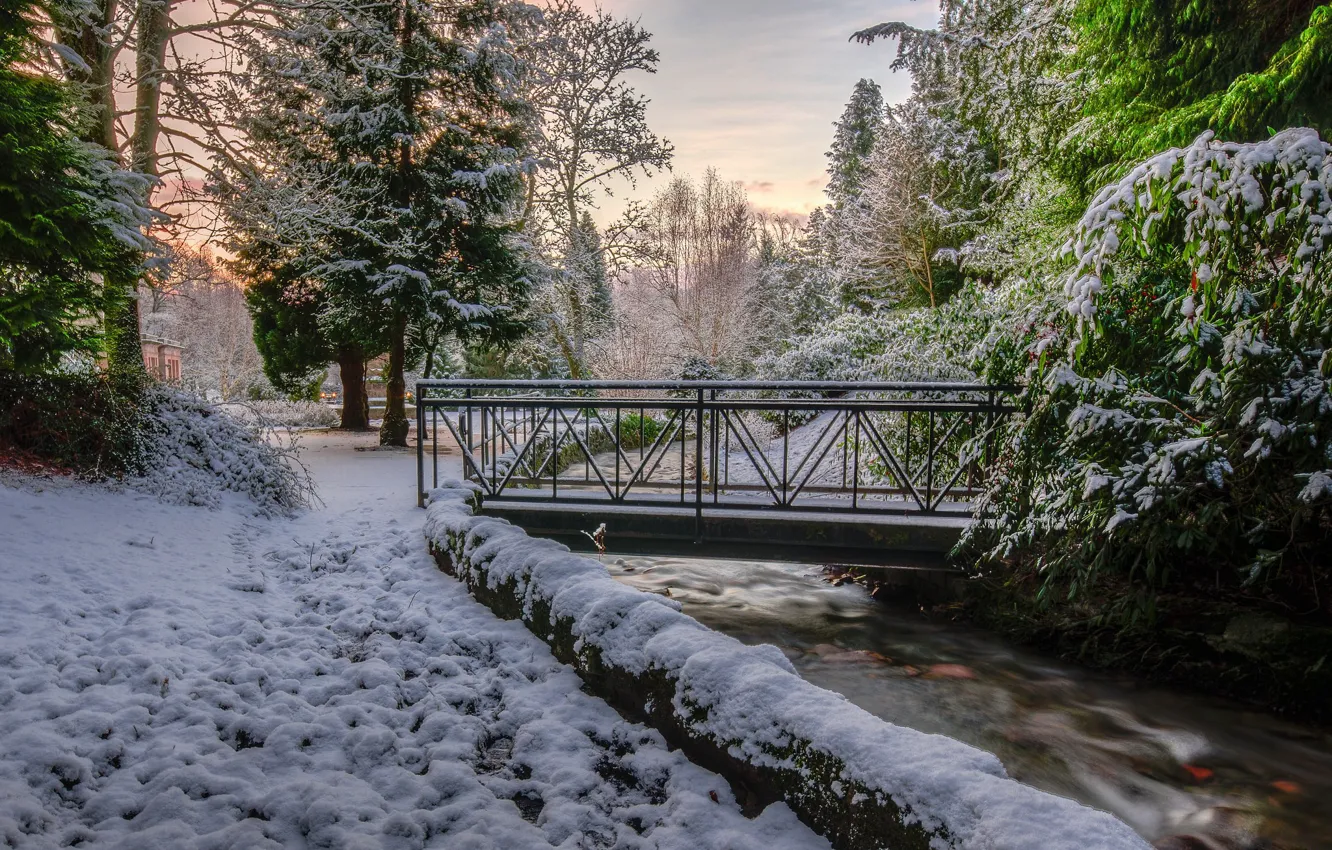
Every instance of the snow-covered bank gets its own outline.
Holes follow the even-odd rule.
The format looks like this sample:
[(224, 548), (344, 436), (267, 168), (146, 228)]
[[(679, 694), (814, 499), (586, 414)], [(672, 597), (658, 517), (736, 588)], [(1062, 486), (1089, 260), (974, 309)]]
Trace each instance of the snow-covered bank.
[(1148, 845), (1126, 825), (1108, 815), (1010, 780), (996, 757), (960, 742), (885, 723), (836, 695), (801, 680), (785, 656), (771, 646), (749, 647), (700, 625), (669, 599), (624, 587), (600, 564), (551, 541), (535, 540), (505, 521), (474, 515), (475, 489), (458, 481), (432, 492), (425, 533), (442, 560), (500, 614), (520, 618), (554, 647), (559, 657), (576, 664), (593, 690), (617, 701), (622, 709), (647, 717), (683, 747), (726, 761), (731, 775), (752, 784), (755, 793), (784, 799), (806, 821), (843, 848), (907, 847), (1042, 850), (1140, 850)]
[(604, 703), (581, 692), (579, 678), (520, 624), (500, 621), (433, 565), (422, 541), (423, 513), (412, 507), (413, 456), (332, 444), (306, 454), (327, 506), (294, 518), (261, 518), (235, 494), (221, 494), (216, 511), (166, 504), (139, 493), (69, 482), (0, 478), (0, 847), (191, 848), (451, 848), (617, 847), (632, 848), (826, 848), (782, 805), (746, 821), (724, 780), (670, 751), (656, 731), (625, 721)]

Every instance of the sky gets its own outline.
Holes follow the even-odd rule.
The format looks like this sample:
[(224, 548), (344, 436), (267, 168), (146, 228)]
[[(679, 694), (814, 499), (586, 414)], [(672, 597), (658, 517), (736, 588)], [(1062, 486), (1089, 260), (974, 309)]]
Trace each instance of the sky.
[[(637, 19), (652, 35), (661, 60), (657, 75), (638, 74), (630, 81), (652, 101), (648, 113), (649, 126), (676, 146), (674, 173), (697, 177), (713, 165), (724, 179), (745, 183), (754, 206), (778, 212), (807, 213), (822, 203), (827, 151), (832, 140), (833, 128), (859, 78), (870, 78), (881, 84), (887, 102), (900, 102), (909, 95), (910, 77), (890, 69), (895, 43), (881, 42), (868, 46), (847, 41), (853, 32), (884, 21), (903, 20), (923, 28), (935, 25), (938, 5), (930, 0), (601, 0), (600, 6), (617, 16)], [(638, 196), (646, 196), (667, 177), (640, 184)], [(596, 0), (580, 0), (589, 9)]]

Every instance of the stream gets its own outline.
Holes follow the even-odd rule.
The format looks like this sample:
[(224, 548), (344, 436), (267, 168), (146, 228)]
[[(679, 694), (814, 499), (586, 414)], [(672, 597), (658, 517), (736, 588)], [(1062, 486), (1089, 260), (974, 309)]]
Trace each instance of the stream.
[(1162, 850), (1327, 850), (1332, 847), (1332, 733), (1292, 723), (1219, 699), (1146, 685), (1132, 679), (1094, 672), (1009, 645), (997, 636), (965, 626), (927, 621), (909, 610), (879, 603), (857, 585), (832, 586), (820, 567), (777, 563), (606, 555), (603, 560), (616, 578), (642, 590), (666, 594), (683, 603), (684, 611), (709, 626), (751, 644), (768, 643), (782, 648), (806, 680), (846, 696), (851, 702), (889, 722), (955, 738), (995, 753), (1015, 779), (1115, 814)]

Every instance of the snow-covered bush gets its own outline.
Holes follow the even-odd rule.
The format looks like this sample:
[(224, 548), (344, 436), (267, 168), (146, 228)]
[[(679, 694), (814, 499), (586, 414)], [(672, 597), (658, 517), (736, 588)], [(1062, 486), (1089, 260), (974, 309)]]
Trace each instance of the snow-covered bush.
[(1075, 590), (1108, 570), (1149, 589), (1192, 577), (1211, 585), (1236, 575), (1247, 583), (1278, 576), (1295, 593), (1328, 578), (1327, 547), (1332, 531), (1332, 275), (1325, 257), (1332, 234), (1332, 148), (1311, 129), (1291, 129), (1252, 145), (1217, 142), (1210, 134), (1144, 162), (1095, 198), (1068, 247), (1076, 263), (1065, 279), (1065, 309), (1029, 333), (1031, 413), (1010, 438), (1007, 461), (989, 494), (990, 519), (971, 536), (997, 559), (1032, 551), (1046, 579), (1063, 579)]
[(273, 427), (294, 428), (330, 428), (339, 426), (340, 418), (337, 410), (330, 406), (319, 402), (283, 400), (260, 400), (224, 404), (220, 408), (228, 414), (244, 422), (252, 424), (266, 424)]
[(164, 386), (148, 389), (143, 410), (144, 448), (141, 469), (127, 480), (133, 488), (145, 490), (173, 503), (218, 507), (225, 492), (237, 493), (253, 501), (262, 513), (286, 512), (308, 503), (313, 489), (308, 475), (298, 462), (293, 446), (282, 443), (261, 421), (244, 422), (191, 395)]
[(1014, 336), (1031, 324), (1029, 314), (1043, 296), (1040, 286), (1021, 280), (995, 288), (971, 283), (941, 307), (843, 313), (812, 335), (797, 340), (786, 352), (759, 358), (756, 365), (760, 380), (858, 381), (973, 381), (983, 374), (992, 381), (1010, 381), (1026, 363), (995, 355), (1000, 348), (1010, 353)]

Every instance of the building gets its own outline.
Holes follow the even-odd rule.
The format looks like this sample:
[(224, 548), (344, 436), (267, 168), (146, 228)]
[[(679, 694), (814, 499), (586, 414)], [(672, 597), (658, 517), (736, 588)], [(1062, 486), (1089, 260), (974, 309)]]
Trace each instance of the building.
[(149, 374), (163, 381), (179, 381), (181, 377), (181, 358), (184, 349), (181, 343), (164, 339), (144, 336), (140, 339), (145, 366)]

